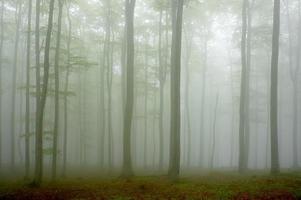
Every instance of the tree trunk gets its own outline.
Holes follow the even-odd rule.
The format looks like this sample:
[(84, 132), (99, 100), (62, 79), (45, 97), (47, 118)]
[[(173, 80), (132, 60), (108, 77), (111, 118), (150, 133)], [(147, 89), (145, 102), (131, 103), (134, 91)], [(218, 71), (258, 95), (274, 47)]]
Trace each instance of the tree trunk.
[(16, 101), (17, 73), (17, 66), (19, 46), (20, 34), (21, 18), (22, 14), (21, 10), (22, 8), (22, 4), (21, 2), (17, 2), (17, 6), (16, 11), (17, 15), (16, 24), (16, 31), (14, 49), (13, 65), (12, 78), (12, 90), (11, 109), (11, 117), (10, 121), (11, 133), (11, 170), (15, 170), (15, 106)]
[(162, 12), (162, 8), (160, 8), (159, 17), (159, 28), (158, 47), (158, 53), (159, 69), (159, 73), (160, 93), (160, 100), (159, 105), (160, 109), (159, 114), (159, 144), (160, 142), (159, 149), (159, 170), (162, 170), (163, 168), (163, 148), (164, 144), (163, 142), (164, 138), (163, 131), (164, 133), (163, 122), (163, 118), (164, 98), (164, 87), (163, 72), (162, 53)]
[(246, 91), (247, 71), (247, 66), (246, 49), (247, 29), (247, 16), (248, 0), (243, 0), (242, 17), (242, 28), (241, 49), (241, 58), (242, 66), (241, 79), (240, 100), (240, 110), (239, 131), (239, 172), (242, 173), (246, 170), (245, 149), (245, 128), (246, 130), (245, 124), (246, 118), (245, 114), (246, 102)]
[[(298, 38), (296, 56), (296, 65), (294, 71), (291, 67), (291, 78), (293, 85), (293, 96), (292, 101), (293, 109), (293, 168), (296, 169), (298, 168), (298, 130), (299, 112), (298, 114), (299, 106), (298, 96), (299, 92), (299, 79), (300, 63), (301, 43), (301, 15), (300, 0), (298, 0)], [(290, 36), (290, 31), (289, 34)]]
[(123, 167), (122, 176), (128, 178), (133, 176), (132, 162), (131, 153), (131, 131), (133, 112), (134, 82), (134, 18), (135, 0), (126, 0), (126, 24), (127, 46), (127, 52), (126, 50), (127, 58), (127, 62), (126, 89), (127, 87), (126, 96), (126, 100), (124, 117), (123, 130)]
[(247, 59), (246, 64), (247, 62), (246, 69), (246, 81), (245, 96), (246, 94), (245, 101), (245, 134), (244, 132), (245, 137), (244, 142), (245, 142), (244, 146), (245, 146), (244, 154), (245, 152), (244, 161), (245, 169), (249, 168), (248, 167), (249, 154), (250, 140), (250, 121), (249, 117), (250, 113), (250, 93), (251, 73), (252, 61), (251, 63), (252, 55), (252, 9), (254, 4), (254, 0), (252, 0), (250, 7), (248, 4), (247, 9), (247, 38), (246, 57)]
[(271, 73), (271, 86), (270, 113), (271, 135), (271, 174), (275, 174), (279, 172), (279, 163), (278, 140), (278, 108), (277, 110), (278, 104), (278, 64), (279, 52), (280, 18), (280, 0), (274, 0), (274, 6), (273, 29), (273, 33), (272, 50)]
[(180, 170), (180, 125), (181, 121), (180, 100), (181, 64), (181, 52), (182, 30), (182, 26), (183, 4), (183, 0), (179, 0), (175, 1), (172, 1), (172, 25), (173, 29), (172, 34), (171, 62), (171, 111), (170, 134), (170, 152), (169, 170), (168, 174), (170, 179), (175, 180), (178, 178)]
[(32, 6), (32, 0), (29, 0), (28, 14), (28, 18), (27, 37), (27, 49), (26, 68), (26, 107), (25, 126), (25, 173), (25, 177), (26, 181), (29, 177), (30, 163), (30, 96), (29, 92), (30, 84), (30, 72), (31, 44), (31, 26)]
[(39, 133), (39, 129), (40, 123), (39, 119), (40, 107), (40, 87), (41, 89), (40, 82), (40, 29), (40, 10), (41, 4), (40, 0), (36, 0), (36, 11), (35, 32), (35, 50), (36, 70), (36, 110), (35, 131), (35, 179), (37, 179), (38, 183), (36, 184), (40, 184), (41, 179), (42, 175), (42, 159), (43, 161), (42, 154), (42, 133)]
[(207, 83), (206, 78), (207, 66), (208, 48), (208, 31), (206, 27), (206, 34), (204, 44), (204, 58), (202, 76), (202, 84), (201, 103), (201, 111), (200, 130), (200, 167), (202, 164), (203, 157), (203, 153), (204, 147), (203, 149), (204, 143), (204, 137), (205, 129), (204, 125), (205, 115), (205, 109), (206, 91), (206, 85)]
[[(186, 165), (188, 168), (190, 164), (191, 148), (191, 129), (190, 110), (190, 78), (189, 63), (191, 55), (192, 41), (193, 36), (185, 34), (186, 53), (185, 58), (184, 65), (185, 63), (185, 106), (186, 124), (187, 130), (184, 132), (187, 133), (187, 156)], [(188, 38), (189, 36), (189, 40)]]
[(215, 150), (216, 148), (216, 129), (217, 125), (216, 127), (217, 121), (217, 115), (219, 100), (219, 94), (217, 94), (216, 99), (214, 112), (213, 127), (212, 145), (211, 153), (210, 168), (211, 169), (215, 168), (214, 167)]
[[(3, 69), (2, 71), (3, 63), (3, 52), (4, 34), (4, 0), (2, 0), (1, 3), (1, 12), (0, 21), (1, 19), (0, 26), (0, 30), (1, 28), (0, 35), (1, 33), (0, 38), (0, 91), (2, 91), (2, 75)], [(2, 94), (0, 93), (0, 128), (0, 171), (2, 167)]]
[(71, 54), (72, 26), (70, 14), (70, 8), (69, 6), (67, 10), (68, 30), (67, 50), (67, 69), (65, 77), (64, 94), (65, 92), (64, 99), (64, 125), (63, 152), (63, 166), (62, 177), (65, 177), (66, 175), (67, 154), (67, 143), (68, 123), (68, 95), (67, 95), (69, 88), (69, 79), (71, 63), (70, 64)]
[(56, 179), (57, 169), (57, 157), (58, 147), (57, 149), (58, 143), (58, 139), (59, 119), (59, 90), (60, 86), (59, 81), (59, 68), (60, 52), (61, 34), (62, 18), (62, 14), (63, 4), (62, 0), (58, 1), (59, 6), (58, 23), (57, 36), (56, 41), (55, 60), (55, 64), (54, 68), (55, 74), (55, 112), (54, 127), (53, 144), (53, 148), (52, 167), (52, 179), (54, 180)]
[(51, 0), (49, 4), (49, 11), (48, 22), (46, 40), (45, 46), (44, 61), (44, 69), (43, 84), (42, 91), (40, 99), (39, 107), (40, 105), (38, 116), (38, 124), (37, 137), (36, 155), (37, 153), (36, 165), (37, 167), (35, 173), (35, 185), (39, 186), (41, 184), (43, 173), (43, 169), (42, 171), (43, 165), (43, 126), (44, 112), (46, 103), (48, 88), (49, 71), (50, 61), (49, 59), (50, 55), (50, 51), (51, 35), (53, 23), (53, 22), (54, 0)]
[[(144, 167), (146, 170), (147, 166), (147, 162), (148, 152), (147, 153), (148, 147), (148, 142), (147, 144), (148, 136), (148, 97), (149, 99), (148, 94), (148, 50), (147, 52), (148, 44), (148, 40), (146, 40), (145, 51), (145, 60), (144, 77), (145, 84), (144, 93), (145, 91), (144, 98)], [(145, 36), (146, 38), (148, 37), (146, 36)]]

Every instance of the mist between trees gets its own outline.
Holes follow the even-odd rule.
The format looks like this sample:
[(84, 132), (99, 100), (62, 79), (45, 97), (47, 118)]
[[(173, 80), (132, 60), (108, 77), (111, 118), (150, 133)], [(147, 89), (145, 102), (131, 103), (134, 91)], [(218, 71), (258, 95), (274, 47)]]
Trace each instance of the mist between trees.
[(196, 0), (102, 0), (47, 0), (1, 0), (0, 25), (1, 116), (0, 123), (0, 171), (3, 177), (24, 177), (38, 186), (44, 178), (91, 176), (121, 176), (127, 178), (138, 175), (168, 174), (172, 181), (185, 174), (201, 174), (207, 171), (237, 171), (243, 173), (249, 170), (265, 170), (274, 174), (282, 170), (300, 168), (300, 98), (301, 8), (300, 0), (212, 0), (208, 1)]

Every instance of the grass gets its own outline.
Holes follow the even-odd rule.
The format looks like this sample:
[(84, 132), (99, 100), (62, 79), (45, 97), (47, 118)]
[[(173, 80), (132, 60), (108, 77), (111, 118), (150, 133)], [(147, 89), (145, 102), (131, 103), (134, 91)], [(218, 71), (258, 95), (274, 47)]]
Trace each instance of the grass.
[(104, 179), (100, 180), (94, 179), (71, 179), (59, 180), (55, 183), (51, 182), (46, 182), (39, 188), (30, 188), (20, 181), (13, 181), (4, 183), (0, 183), (0, 199), (43, 199), (47, 200), (58, 199), (71, 199), (75, 200), (84, 199), (102, 199), (125, 200), (134, 200), (171, 199), (189, 200), (200, 199), (268, 199), (282, 199), (286, 200), (293, 199), (301, 199), (301, 173), (285, 173), (277, 176), (257, 175), (247, 175), (243, 176), (233, 173), (211, 173), (211, 174), (199, 177), (184, 177), (175, 182), (171, 182), (165, 177), (136, 177), (130, 180), (118, 179)]

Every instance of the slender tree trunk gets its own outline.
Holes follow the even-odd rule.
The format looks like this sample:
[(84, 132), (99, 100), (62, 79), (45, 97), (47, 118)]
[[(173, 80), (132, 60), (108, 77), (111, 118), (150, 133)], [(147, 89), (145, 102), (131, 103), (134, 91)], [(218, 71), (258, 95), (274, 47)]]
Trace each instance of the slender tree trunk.
[[(4, 0), (2, 0), (1, 3), (1, 8), (0, 21), (1, 19), (0, 26), (0, 46), (0, 91), (2, 91), (2, 78), (3, 56), (3, 52), (4, 34)], [(2, 167), (2, 93), (0, 93), (0, 171)]]
[(239, 132), (239, 172), (242, 173), (246, 170), (245, 153), (245, 128), (246, 130), (245, 124), (246, 118), (245, 114), (246, 102), (245, 97), (246, 99), (246, 92), (247, 66), (246, 49), (247, 29), (247, 16), (248, 0), (243, 0), (242, 17), (242, 28), (241, 49), (241, 58), (242, 66), (241, 79), (240, 100), (240, 111)]
[(216, 99), (214, 112), (213, 127), (212, 145), (211, 153), (210, 168), (211, 169), (215, 168), (214, 167), (215, 150), (216, 148), (216, 130), (217, 124), (216, 126), (217, 122), (217, 115), (219, 100), (219, 94), (217, 94)]
[(63, 152), (63, 166), (62, 177), (65, 177), (66, 175), (67, 155), (67, 143), (68, 123), (68, 95), (67, 95), (69, 88), (69, 79), (71, 63), (70, 62), (71, 52), (72, 28), (72, 24), (70, 14), (70, 5), (67, 10), (68, 30), (67, 50), (67, 68), (65, 77), (64, 94), (65, 92), (64, 99), (64, 125)]
[(147, 168), (147, 163), (148, 151), (147, 153), (148, 147), (148, 142), (147, 144), (148, 136), (148, 97), (148, 76), (148, 50), (147, 52), (148, 44), (148, 40), (146, 40), (145, 53), (145, 60), (144, 77), (145, 84), (144, 93), (145, 91), (144, 98), (144, 168)]
[[(296, 169), (298, 168), (298, 135), (299, 129), (298, 131), (299, 112), (298, 114), (299, 107), (299, 103), (298, 99), (299, 95), (299, 78), (300, 66), (301, 40), (301, 15), (300, 0), (298, 0), (298, 34), (298, 38), (296, 54), (296, 65), (294, 70), (293, 70), (291, 65), (291, 78), (293, 85), (293, 96), (292, 100), (293, 110), (293, 168)], [(290, 34), (291, 34), (289, 31), (289, 37), (291, 38)]]
[(109, 142), (108, 140), (109, 148), (109, 167), (112, 171), (113, 167), (113, 159), (114, 151), (113, 153), (114, 148), (113, 139), (112, 120), (112, 91), (113, 77), (114, 75), (113, 70), (114, 52), (114, 33), (112, 36), (112, 43), (109, 45), (111, 46), (110, 49), (109, 62), (110, 60), (109, 69), (109, 74), (108, 79), (109, 77), (108, 92), (108, 125), (109, 133), (108, 131), (109, 137)]
[(59, 79), (60, 81), (59, 72), (59, 68), (60, 52), (61, 34), (62, 18), (63, 2), (64, 1), (60, 0), (58, 2), (59, 6), (58, 23), (57, 36), (56, 41), (55, 60), (55, 64), (54, 68), (55, 74), (55, 112), (54, 127), (53, 144), (53, 148), (52, 167), (52, 179), (54, 180), (56, 179), (57, 169), (57, 157), (58, 147), (57, 149), (58, 143), (58, 139), (59, 119), (59, 92), (60, 84)]
[(102, 54), (103, 54), (102, 62), (100, 70), (100, 128), (101, 126), (100, 133), (100, 147), (101, 145), (100, 152), (100, 158), (99, 156), (100, 162), (100, 166), (103, 167), (104, 167), (104, 160), (105, 142), (104, 140), (105, 138), (106, 122), (105, 117), (105, 78), (106, 58), (105, 54), (106, 50), (106, 42), (104, 42), (103, 46), (103, 50)]
[(164, 76), (162, 58), (162, 17), (163, 13), (161, 8), (159, 14), (159, 29), (158, 48), (158, 54), (159, 68), (159, 72), (160, 92), (160, 100), (159, 104), (160, 108), (159, 115), (159, 157), (159, 170), (162, 170), (163, 168), (163, 153), (164, 141), (163, 143), (164, 138), (163, 131), (164, 133), (163, 122), (164, 96)]
[(245, 137), (244, 141), (245, 151), (244, 161), (245, 169), (249, 168), (248, 167), (249, 154), (250, 140), (250, 121), (249, 117), (250, 113), (250, 93), (251, 73), (252, 61), (251, 63), (252, 55), (252, 48), (251, 44), (252, 40), (252, 9), (254, 4), (254, 0), (252, 0), (250, 7), (248, 4), (247, 9), (247, 38), (246, 57), (247, 61), (246, 62), (246, 81), (245, 96), (246, 94), (245, 101), (245, 134), (244, 132)]
[(53, 23), (53, 22), (54, 0), (51, 0), (49, 4), (49, 8), (48, 25), (46, 39), (45, 47), (44, 60), (44, 69), (43, 84), (42, 91), (40, 99), (40, 105), (38, 117), (38, 125), (36, 153), (37, 154), (36, 165), (37, 166), (35, 174), (35, 185), (39, 186), (41, 184), (43, 173), (43, 169), (42, 171), (43, 165), (43, 126), (44, 112), (46, 103), (48, 88), (49, 71), (50, 61), (49, 57), (50, 55), (50, 51), (51, 35)]
[(279, 172), (279, 163), (278, 140), (278, 87), (278, 66), (279, 50), (279, 46), (280, 24), (280, 0), (274, 0), (274, 6), (273, 29), (273, 33), (272, 50), (271, 73), (271, 92), (270, 113), (271, 135), (271, 174), (275, 174)]
[(180, 130), (181, 130), (180, 126), (181, 121), (180, 100), (181, 61), (181, 52), (182, 30), (182, 26), (183, 4), (183, 0), (178, 0), (176, 1), (172, 1), (172, 25), (173, 29), (172, 36), (171, 61), (171, 111), (170, 134), (170, 151), (169, 172), (168, 172), (170, 179), (175, 180), (178, 178), (180, 170)]
[(40, 184), (41, 179), (42, 175), (42, 159), (43, 161), (42, 154), (42, 134), (39, 133), (39, 129), (40, 123), (39, 119), (40, 107), (40, 87), (41, 89), (40, 82), (40, 29), (40, 10), (41, 4), (40, 0), (36, 0), (36, 11), (35, 32), (35, 50), (36, 70), (36, 107), (35, 138), (35, 178), (38, 183), (36, 184)]
[(204, 143), (204, 137), (205, 129), (204, 125), (205, 113), (205, 109), (206, 91), (206, 83), (207, 83), (206, 79), (207, 65), (208, 49), (207, 26), (206, 27), (206, 33), (204, 41), (204, 59), (203, 63), (202, 80), (202, 84), (201, 103), (201, 111), (200, 130), (200, 166), (202, 165), (203, 157), (203, 153), (204, 147), (203, 149)]
[[(127, 56), (126, 52), (127, 50), (127, 29), (126, 24), (125, 22), (122, 41), (121, 56), (121, 89), (122, 107), (122, 113), (124, 117), (125, 106), (126, 98), (126, 86), (125, 88), (126, 82), (126, 72)], [(126, 12), (127, 0), (125, 0), (125, 7), (124, 14), (126, 17)]]
[(135, 0), (126, 0), (126, 23), (127, 45), (127, 52), (126, 50), (127, 58), (127, 65), (126, 86), (127, 90), (126, 95), (126, 100), (124, 117), (123, 130), (123, 167), (122, 176), (128, 178), (133, 175), (132, 163), (131, 152), (131, 130), (133, 114), (133, 104), (134, 90), (133, 92), (134, 86), (134, 18)]
[(107, 79), (106, 79), (108, 99), (108, 119), (107, 123), (108, 129), (108, 149), (109, 169), (111, 169), (112, 165), (112, 110), (112, 102), (111, 104), (112, 98), (112, 90), (113, 72), (113, 68), (112, 70), (113, 64), (113, 59), (112, 57), (113, 49), (112, 47), (113, 43), (111, 43), (111, 15), (111, 5), (110, 0), (106, 0), (106, 7), (107, 11), (106, 16), (106, 24), (105, 43), (105, 47), (104, 51), (105, 57), (106, 75)]
[(164, 163), (164, 114), (164, 90), (166, 79), (168, 64), (169, 46), (169, 39), (168, 35), (169, 31), (168, 16), (168, 10), (166, 10), (165, 15), (166, 26), (165, 35), (165, 48), (166, 52), (165, 57), (164, 64), (163, 66), (162, 59), (162, 13), (160, 14), (159, 29), (159, 64), (160, 70), (159, 68), (160, 75), (159, 73), (160, 81), (160, 102), (159, 121), (159, 127), (160, 137), (159, 144), (160, 142), (159, 159), (159, 169), (163, 171)]
[(25, 121), (26, 119), (25, 126), (25, 136), (26, 134), (25, 141), (25, 179), (29, 179), (30, 161), (30, 96), (29, 92), (30, 84), (30, 73), (31, 45), (31, 26), (32, 6), (32, 0), (29, 0), (28, 14), (28, 18), (27, 37), (27, 56), (26, 61), (27, 59), (26, 66), (26, 114)]
[[(191, 146), (191, 129), (190, 110), (190, 78), (189, 63), (191, 55), (192, 41), (193, 36), (192, 35), (188, 36), (189, 35), (185, 34), (186, 51), (185, 62), (184, 60), (185, 68), (185, 92), (185, 106), (186, 124), (187, 130), (184, 132), (187, 133), (187, 155), (186, 166), (188, 167), (190, 166)], [(189, 40), (188, 38), (189, 36)]]
[(14, 49), (13, 63), (12, 76), (12, 87), (11, 116), (10, 122), (11, 132), (11, 169), (14, 170), (15, 168), (15, 113), (16, 94), (17, 80), (17, 66), (19, 47), (20, 34), (21, 18), (22, 14), (21, 10), (22, 8), (22, 4), (21, 2), (17, 2), (16, 13), (17, 18), (16, 21), (16, 31)]

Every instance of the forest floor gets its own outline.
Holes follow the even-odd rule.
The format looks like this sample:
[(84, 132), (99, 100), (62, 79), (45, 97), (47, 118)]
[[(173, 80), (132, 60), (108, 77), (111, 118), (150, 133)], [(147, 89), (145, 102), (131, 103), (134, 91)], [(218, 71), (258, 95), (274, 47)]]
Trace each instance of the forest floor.
[(254, 199), (261, 199), (265, 200), (276, 199), (290, 200), (291, 199), (301, 199), (301, 173), (286, 173), (275, 176), (259, 175), (249, 175), (241, 176), (236, 174), (224, 173), (212, 173), (206, 176), (194, 177), (184, 177), (176, 182), (171, 182), (165, 177), (137, 177), (130, 180), (126, 180), (117, 178), (113, 179), (104, 179), (100, 180), (94, 179), (77, 179), (59, 180), (55, 183), (51, 182), (46, 182), (39, 188), (31, 188), (21, 181), (12, 181), (0, 182), (0, 200), (18, 199), (43, 200), (58, 200), (69, 199), (73, 200), (94, 199), (133, 200), (142, 200), (165, 199), (174, 200), (178, 199), (182, 200), (213, 199), (239, 199), (243, 200)]

